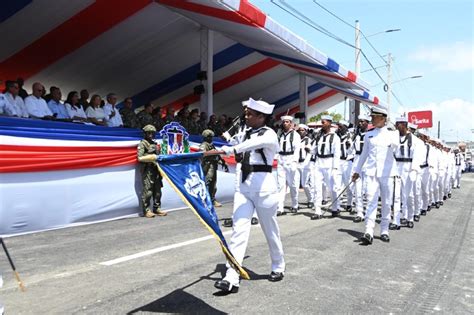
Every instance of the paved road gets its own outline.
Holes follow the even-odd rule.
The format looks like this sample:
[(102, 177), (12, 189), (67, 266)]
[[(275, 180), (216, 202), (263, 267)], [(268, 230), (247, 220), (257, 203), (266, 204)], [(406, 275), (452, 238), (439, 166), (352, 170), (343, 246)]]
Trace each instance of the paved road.
[[(190, 210), (174, 211), (164, 218), (145, 219), (136, 218), (21, 236), (6, 240), (22, 277), (28, 288), (26, 293), (20, 293), (4, 258), (0, 258), (0, 268), (4, 273), (5, 285), (0, 294), (8, 314), (116, 314), (150, 312), (177, 313), (295, 314), (334, 313), (423, 313), (466, 314), (474, 312), (474, 223), (471, 219), (473, 211), (474, 174), (464, 175), (462, 186), (442, 208), (433, 210), (410, 230), (405, 228), (391, 233), (391, 242), (387, 244), (375, 239), (373, 246), (361, 246), (358, 240), (364, 225), (353, 223), (346, 212), (339, 218), (310, 221), (307, 212), (279, 217), (288, 270), (282, 282), (272, 283), (267, 280), (270, 266), (267, 246), (259, 226), (253, 226), (245, 264), (253, 280), (242, 282), (239, 294), (221, 296), (212, 286), (225, 269), (223, 256), (215, 240), (205, 238), (209, 235)], [(217, 210), (222, 219), (231, 214), (231, 204)], [(115, 260), (129, 255), (136, 255), (129, 260)], [(230, 229), (223, 229), (227, 237)]]

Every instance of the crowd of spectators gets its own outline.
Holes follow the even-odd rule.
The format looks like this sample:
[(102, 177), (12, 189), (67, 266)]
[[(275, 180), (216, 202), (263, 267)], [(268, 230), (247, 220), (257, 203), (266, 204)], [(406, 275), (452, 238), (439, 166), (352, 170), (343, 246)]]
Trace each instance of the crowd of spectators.
[(155, 126), (157, 130), (161, 130), (164, 125), (172, 121), (177, 121), (191, 134), (195, 135), (200, 134), (206, 129), (212, 130), (216, 136), (220, 136), (232, 126), (233, 118), (223, 114), (219, 116), (212, 114), (208, 117), (207, 113), (200, 112), (198, 108), (189, 109), (189, 104), (185, 103), (177, 113), (173, 108), (162, 108), (151, 103), (144, 104), (139, 112), (134, 105), (131, 97), (125, 98), (119, 110), (116, 93), (110, 93), (106, 95), (105, 100), (99, 95), (95, 94), (91, 96), (85, 88), (79, 92), (71, 90), (64, 101), (61, 89), (55, 86), (51, 86), (48, 94), (42, 83), (34, 83), (32, 87), (32, 94), (28, 95), (27, 91), (23, 88), (23, 79), (19, 78), (15, 80), (5, 81), (6, 88), (0, 96), (0, 115), (5, 116), (90, 124), (111, 127), (142, 128), (146, 125), (150, 124)]

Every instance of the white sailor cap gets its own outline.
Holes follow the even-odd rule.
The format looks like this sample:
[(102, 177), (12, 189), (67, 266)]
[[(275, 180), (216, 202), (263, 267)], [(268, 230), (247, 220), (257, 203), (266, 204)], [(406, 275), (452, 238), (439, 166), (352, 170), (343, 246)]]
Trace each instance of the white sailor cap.
[(349, 122), (345, 120), (340, 120), (338, 123), (338, 124), (343, 125), (347, 127), (349, 127)]
[(305, 124), (299, 124), (298, 127), (298, 129), (302, 128), (306, 130), (308, 130), (309, 127)]
[(370, 117), (365, 114), (361, 114), (358, 116), (358, 120), (360, 120), (371, 121)]
[(402, 117), (397, 117), (395, 121), (397, 123), (408, 123), (408, 121), (407, 117), (401, 116)]
[(333, 120), (332, 116), (328, 115), (323, 115), (322, 117), (321, 115), (321, 120), (325, 120), (330, 121), (332, 122)]
[(388, 115), (388, 113), (386, 109), (380, 106), (374, 106), (371, 108), (371, 112), (370, 115), (373, 116), (383, 116), (387, 117)]
[(317, 122), (308, 122), (307, 126), (309, 127), (307, 128), (316, 128), (317, 126)]
[(294, 117), (293, 119), (293, 116), (288, 115), (284, 115), (280, 117), (280, 120), (284, 121), (285, 120), (293, 121)]
[(408, 128), (415, 129), (415, 130), (419, 128), (418, 127), (416, 124), (409, 122), (408, 124)]
[(246, 101), (242, 101), (242, 105), (254, 110), (260, 112), (264, 114), (272, 114), (274, 109), (275, 105), (271, 104), (268, 104), (267, 102), (260, 100), (257, 101), (251, 98), (250, 98)]

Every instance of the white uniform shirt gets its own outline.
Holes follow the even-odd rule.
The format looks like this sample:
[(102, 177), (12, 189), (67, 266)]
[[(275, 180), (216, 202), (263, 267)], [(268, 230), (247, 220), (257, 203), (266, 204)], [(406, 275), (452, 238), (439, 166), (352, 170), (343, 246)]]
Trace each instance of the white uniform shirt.
[(352, 143), (351, 136), (350, 132), (345, 134), (340, 137), (341, 146), (340, 144), (341, 151), (340, 158), (342, 162), (343, 161), (350, 159)]
[(0, 115), (7, 115), (7, 113), (5, 111), (6, 105), (6, 101), (4, 96), (1, 92), (0, 95)]
[(104, 121), (105, 119), (105, 113), (102, 107), (94, 108), (93, 106), (89, 106), (86, 110), (86, 114), (88, 118), (94, 118), (100, 121)]
[(27, 108), (22, 98), (19, 96), (14, 97), (11, 93), (8, 92), (4, 94), (4, 95), (6, 103), (5, 104), (5, 113), (10, 116), (14, 116), (27, 118), (29, 117)]
[(67, 103), (65, 104), (66, 110), (70, 118), (79, 117), (83, 118), (87, 118), (87, 117), (81, 105), (79, 104), (75, 105), (74, 109), (71, 104)]
[[(263, 149), (263, 154), (265, 157), (267, 163), (266, 165), (272, 165), (275, 156), (279, 149), (278, 138), (275, 132), (271, 128), (263, 127), (256, 130), (252, 130), (250, 134), (250, 139), (245, 140), (241, 143), (234, 146), (235, 153), (242, 153), (250, 151), (249, 162), (250, 165), (265, 165), (265, 162), (260, 153), (255, 151), (257, 149)], [(239, 177), (239, 187), (236, 189), (241, 192), (277, 192), (277, 184), (276, 179), (271, 172), (251, 172), (243, 183)], [(263, 135), (259, 135), (260, 130), (264, 128), (267, 129)]]
[(313, 149), (313, 141), (307, 136), (305, 136), (305, 137), (301, 139), (301, 143), (299, 151), (299, 158), (298, 156), (299, 167), (309, 167), (309, 163), (311, 158), (311, 153)]
[(399, 136), (400, 143), (395, 152), (395, 158), (397, 162), (402, 163), (404, 171), (415, 171), (420, 172), (420, 166), (423, 162), (423, 156), (420, 150), (422, 150), (421, 143), (416, 140), (422, 141), (409, 132), (406, 136)]
[(31, 95), (25, 98), (25, 104), (29, 115), (34, 118), (42, 118), (46, 116), (53, 116), (53, 114), (47, 105), (46, 101), (42, 98), (38, 98), (33, 95)]
[(395, 161), (394, 154), (399, 144), (399, 135), (398, 131), (391, 131), (385, 126), (381, 128), (376, 128), (367, 132), (364, 138), (364, 146), (358, 162), (354, 172), (360, 174), (363, 166), (364, 166), (364, 171), (367, 176), (386, 177), (393, 176), (397, 176), (398, 174)]
[(340, 164), (341, 146), (340, 137), (332, 130), (325, 135), (321, 130), (321, 135), (317, 136), (316, 144), (315, 148), (317, 157), (316, 162), (316, 167), (322, 168), (333, 169), (338, 169)]
[[(123, 126), (123, 122), (120, 114), (118, 109), (112, 105), (108, 103), (106, 104), (105, 104), (103, 108), (105, 115), (105, 120), (107, 124), (107, 126), (112, 127), (118, 127)], [(115, 112), (115, 115), (113, 117), (109, 118), (112, 112)]]
[(63, 103), (59, 102), (54, 101), (56, 100), (51, 99), (48, 103), (48, 106), (51, 111), (53, 114), (57, 114), (56, 117), (58, 119), (68, 119), (70, 118), (65, 107)]
[(456, 153), (454, 157), (455, 161), (455, 166), (461, 166), (461, 170), (463, 168), (464, 162), (464, 157), (462, 153), (458, 152), (459, 153)]
[[(301, 144), (301, 138), (299, 134), (293, 129), (289, 130), (291, 131), (286, 132), (282, 131), (278, 138), (279, 146), (279, 157), (278, 162), (298, 162), (299, 158), (299, 152)], [(292, 153), (290, 154), (284, 154), (282, 153)]]

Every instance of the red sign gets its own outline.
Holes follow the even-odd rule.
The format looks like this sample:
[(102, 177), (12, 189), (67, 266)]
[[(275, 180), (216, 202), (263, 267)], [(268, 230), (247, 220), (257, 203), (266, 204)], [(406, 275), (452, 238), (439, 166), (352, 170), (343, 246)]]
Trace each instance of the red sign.
[(418, 126), (418, 128), (431, 128), (433, 125), (432, 115), (432, 111), (419, 111), (415, 112), (409, 112), (408, 115), (408, 121)]

